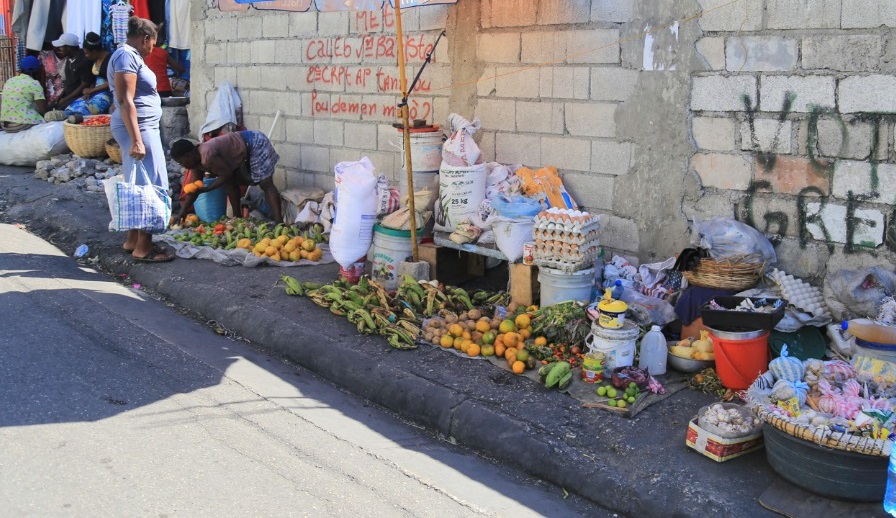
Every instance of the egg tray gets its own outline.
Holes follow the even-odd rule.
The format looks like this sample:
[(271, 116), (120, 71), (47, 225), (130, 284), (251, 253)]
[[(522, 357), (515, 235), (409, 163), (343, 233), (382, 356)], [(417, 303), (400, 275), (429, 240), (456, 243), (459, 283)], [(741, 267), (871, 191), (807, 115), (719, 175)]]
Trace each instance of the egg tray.
[(584, 224), (561, 222), (541, 220), (536, 216), (533, 229), (560, 232), (582, 234), (599, 231), (601, 227), (599, 220), (590, 221)]
[(582, 245), (566, 243), (559, 241), (548, 241), (536, 240), (534, 250), (541, 252), (542, 255), (546, 255), (568, 253), (577, 253), (582, 251), (589, 252), (594, 250), (599, 247), (599, 241), (594, 241)]
[[(744, 300), (748, 298), (755, 304), (761, 298), (731, 296), (717, 296), (712, 299), (726, 310), (710, 309), (709, 302), (701, 308), (701, 316), (706, 327), (723, 330), (732, 329), (759, 330), (770, 330), (784, 318), (787, 299), (773, 312), (767, 313), (740, 311), (735, 310)], [(779, 299), (773, 298), (764, 299), (770, 304), (774, 304)]]
[(535, 240), (552, 241), (557, 241), (580, 245), (593, 241), (599, 240), (599, 230), (593, 230), (584, 234), (571, 232), (552, 230), (538, 229), (534, 229), (533, 233)]
[(559, 257), (534, 254), (534, 263), (538, 266), (558, 270), (564, 273), (570, 273), (591, 268), (593, 268), (599, 253), (599, 249), (596, 251), (581, 256), (581, 259), (573, 259), (566, 257)]
[(828, 319), (833, 318), (828, 308), (821, 290), (801, 280), (778, 269), (774, 269), (769, 276), (777, 283), (781, 290), (783, 297), (788, 300), (790, 304), (800, 310), (813, 316)]
[(538, 246), (537, 243), (533, 250), (533, 255), (535, 259), (543, 258), (544, 259), (558, 259), (568, 261), (580, 261), (592, 256), (596, 256), (599, 250), (598, 246), (586, 248), (571, 248), (572, 245), (559, 244), (558, 246)]

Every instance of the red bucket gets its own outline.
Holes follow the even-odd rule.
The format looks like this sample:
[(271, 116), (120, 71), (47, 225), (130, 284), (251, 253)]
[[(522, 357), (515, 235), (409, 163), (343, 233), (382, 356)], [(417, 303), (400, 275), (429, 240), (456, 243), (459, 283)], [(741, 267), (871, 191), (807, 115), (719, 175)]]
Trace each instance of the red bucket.
[(360, 279), (364, 272), (366, 262), (366, 258), (361, 258), (347, 268), (340, 266), (339, 271), (340, 277), (350, 283), (357, 283)]
[(710, 329), (710, 335), (713, 345), (717, 372), (722, 383), (725, 387), (734, 390), (743, 390), (748, 388), (755, 380), (760, 375), (768, 370), (769, 356), (768, 340), (770, 333), (764, 330), (745, 332), (729, 332)]

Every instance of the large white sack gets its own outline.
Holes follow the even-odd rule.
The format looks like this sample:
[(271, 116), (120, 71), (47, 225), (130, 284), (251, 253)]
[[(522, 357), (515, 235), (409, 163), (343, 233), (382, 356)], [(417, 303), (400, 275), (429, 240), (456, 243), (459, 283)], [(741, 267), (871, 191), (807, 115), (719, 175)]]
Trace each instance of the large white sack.
[(365, 258), (372, 241), (373, 229), (376, 219), (378, 200), (376, 193), (377, 178), (373, 164), (366, 156), (356, 162), (340, 162), (335, 167), (335, 177), (336, 215), (330, 237), (330, 250), (335, 260), (344, 268), (348, 269), (360, 259)]
[(35, 166), (38, 161), (48, 159), (53, 156), (68, 152), (70, 148), (66, 145), (63, 129), (63, 122), (59, 121), (41, 124), (17, 133), (7, 133), (0, 131), (0, 164), (18, 166)]

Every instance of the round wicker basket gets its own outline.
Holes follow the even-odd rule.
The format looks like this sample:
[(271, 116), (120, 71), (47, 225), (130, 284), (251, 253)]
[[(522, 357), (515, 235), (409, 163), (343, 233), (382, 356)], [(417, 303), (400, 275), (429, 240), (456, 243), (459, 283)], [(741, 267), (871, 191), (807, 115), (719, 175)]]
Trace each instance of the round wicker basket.
[(874, 456), (888, 457), (890, 453), (890, 446), (889, 441), (853, 435), (848, 433), (834, 432), (828, 429), (817, 428), (795, 424), (781, 417), (770, 412), (762, 405), (754, 403), (753, 409), (760, 420), (789, 435), (828, 448)]
[[(64, 120), (63, 125), (64, 135), (66, 143), (72, 152), (77, 155), (84, 158), (101, 157), (106, 154), (106, 143), (112, 136), (110, 125), (94, 126), (87, 126), (69, 123)], [(85, 117), (86, 121), (91, 117)]]
[(689, 284), (704, 287), (720, 289), (743, 290), (755, 287), (766, 267), (763, 263), (746, 263), (724, 262), (703, 258), (695, 269), (683, 272), (683, 276), (688, 280)]
[(117, 142), (114, 138), (106, 140), (105, 146), (105, 150), (109, 157), (116, 163), (121, 164), (122, 162), (122, 156), (121, 149)]

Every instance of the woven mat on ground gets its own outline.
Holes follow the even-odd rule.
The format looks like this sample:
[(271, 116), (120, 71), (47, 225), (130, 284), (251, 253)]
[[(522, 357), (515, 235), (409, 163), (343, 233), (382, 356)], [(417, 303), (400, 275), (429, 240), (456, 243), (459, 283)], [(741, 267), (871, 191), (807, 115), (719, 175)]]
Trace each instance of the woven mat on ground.
[(262, 265), (267, 265), (284, 267), (305, 266), (328, 264), (335, 261), (328, 248), (324, 245), (320, 245), (323, 255), (321, 260), (317, 262), (302, 260), (298, 262), (282, 261), (274, 261), (266, 257), (258, 257), (244, 249), (225, 250), (213, 248), (208, 246), (198, 246), (191, 243), (177, 240), (168, 234), (154, 236), (154, 240), (164, 243), (174, 249), (177, 257), (187, 259), (204, 259), (211, 260), (224, 266), (235, 266), (256, 267)]
[(804, 490), (783, 480), (779, 480), (770, 486), (759, 498), (759, 502), (763, 507), (789, 518), (860, 518), (887, 517), (881, 503), (858, 503), (829, 499)]

